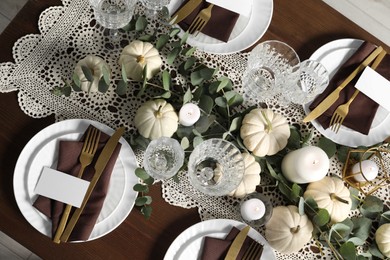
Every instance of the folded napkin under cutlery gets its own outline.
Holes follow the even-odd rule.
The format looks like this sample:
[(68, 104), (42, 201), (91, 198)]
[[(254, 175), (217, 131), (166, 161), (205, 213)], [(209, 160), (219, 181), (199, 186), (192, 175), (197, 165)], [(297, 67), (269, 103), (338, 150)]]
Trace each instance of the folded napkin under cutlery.
[[(203, 243), (203, 247), (200, 259), (203, 260), (223, 260), (227, 254), (231, 245), (236, 237), (240, 232), (240, 230), (233, 226), (228, 235), (223, 239), (205, 236)], [(246, 251), (254, 240), (251, 237), (247, 236), (244, 241), (244, 242), (236, 259), (242, 259)]]
[[(112, 172), (119, 154), (121, 146), (122, 144), (118, 143), (104, 170), (97, 183), (91, 195), (68, 240), (69, 241), (83, 241), (88, 240), (102, 208), (107, 193)], [(78, 174), (80, 167), (79, 158), (83, 145), (85, 134), (84, 134), (79, 141), (59, 141), (59, 148), (57, 170), (75, 176)], [(43, 196), (39, 196), (33, 205), (37, 209), (52, 220), (52, 234), (54, 235), (60, 220), (65, 204), (61, 202), (53, 200)], [(95, 156), (92, 162), (85, 170), (82, 178), (85, 180), (90, 181), (94, 174), (94, 166), (99, 155), (104, 147), (110, 136), (102, 132), (100, 137), (99, 146)]]
[[(239, 14), (216, 5), (212, 9), (210, 19), (201, 31), (203, 33), (209, 36), (222, 41), (228, 42), (229, 38), (234, 27), (239, 17)], [(188, 29), (200, 11), (208, 7), (210, 4), (205, 1), (203, 1), (198, 4), (190, 14), (180, 22), (177, 24), (185, 31)], [(176, 12), (178, 12), (182, 6), (184, 6), (189, 0), (185, 0), (180, 7)], [(176, 13), (171, 16), (174, 17)]]
[[(362, 93), (359, 93), (352, 104), (350, 105), (349, 112), (344, 121), (343, 125), (351, 129), (366, 135), (368, 134), (379, 105), (374, 101)], [(316, 97), (309, 107), (311, 111), (317, 106), (344, 81), (359, 64), (371, 53), (376, 49), (375, 45), (365, 41), (356, 51), (340, 68), (336, 73), (323, 93)], [(361, 74), (360, 72), (340, 93), (339, 98), (320, 116), (316, 119), (322, 126), (325, 129), (329, 127), (330, 121), (333, 114), (339, 105), (346, 103), (351, 97), (356, 90), (355, 85)], [(376, 69), (376, 71), (389, 81), (390, 79), (390, 56), (386, 55)], [(374, 88), (376, 86), (370, 86)]]

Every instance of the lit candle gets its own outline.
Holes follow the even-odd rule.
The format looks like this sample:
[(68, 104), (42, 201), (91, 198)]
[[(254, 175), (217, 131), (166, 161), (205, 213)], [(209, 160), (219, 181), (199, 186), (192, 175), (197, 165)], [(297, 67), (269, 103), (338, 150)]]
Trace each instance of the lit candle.
[(369, 160), (365, 160), (361, 162), (361, 166), (360, 167), (360, 163), (356, 163), (352, 168), (352, 173), (355, 180), (359, 182), (363, 182), (370, 181), (374, 180), (377, 176), (379, 171), (379, 169), (377, 165), (374, 161)]
[(330, 166), (329, 159), (327, 155), (321, 148), (314, 146), (307, 146), (300, 149), (298, 149), (289, 153), (284, 157), (281, 165), (283, 174), (289, 181), (300, 184), (314, 182), (320, 180), (325, 177), (328, 171)]
[(241, 215), (244, 220), (249, 221), (257, 220), (263, 217), (265, 213), (266, 209), (265, 210), (265, 205), (261, 200), (256, 198), (253, 198), (243, 202), (240, 209)]
[(179, 123), (183, 125), (184, 126), (191, 126), (197, 122), (199, 120), (200, 116), (200, 110), (198, 106), (192, 103), (188, 103), (184, 105), (183, 105), (179, 112)]

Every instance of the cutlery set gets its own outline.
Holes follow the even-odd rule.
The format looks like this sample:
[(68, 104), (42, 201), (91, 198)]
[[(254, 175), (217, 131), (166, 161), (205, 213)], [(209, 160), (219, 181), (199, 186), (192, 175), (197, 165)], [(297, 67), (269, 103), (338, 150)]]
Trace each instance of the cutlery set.
[[(250, 230), (250, 226), (246, 226), (246, 227), (242, 229), (233, 241), (225, 257), (225, 260), (235, 260), (239, 254), (249, 231)], [(263, 250), (263, 245), (257, 242), (257, 241), (253, 241), (250, 245), (246, 250), (243, 255), (242, 260), (259, 260)]]
[[(380, 45), (368, 56), (363, 61), (337, 88), (330, 94), (314, 109), (303, 119), (303, 122), (308, 122), (313, 120), (317, 118), (321, 115), (330, 107), (336, 102), (340, 95), (340, 92), (362, 71), (372, 62), (371, 68), (375, 70), (385, 56), (386, 52)], [(330, 129), (336, 133), (338, 133), (339, 130), (349, 112), (349, 107), (356, 97), (360, 92), (357, 88), (353, 94), (346, 103), (339, 105), (333, 113), (329, 125)]]
[[(61, 218), (60, 223), (53, 239), (54, 243), (67, 242), (71, 234), (90, 197), (99, 179), (111, 157), (116, 147), (121, 136), (123, 135), (125, 128), (121, 127), (115, 131), (115, 133), (111, 136), (101, 152), (94, 166), (94, 174), (90, 182), (82, 203), (80, 207), (75, 210), (67, 224), (67, 222), (72, 206), (70, 205), (66, 205), (64, 212)], [(100, 138), (100, 131), (93, 127), (88, 129), (85, 141), (79, 159), (81, 167), (77, 177), (81, 178), (86, 166), (90, 165), (96, 152)]]

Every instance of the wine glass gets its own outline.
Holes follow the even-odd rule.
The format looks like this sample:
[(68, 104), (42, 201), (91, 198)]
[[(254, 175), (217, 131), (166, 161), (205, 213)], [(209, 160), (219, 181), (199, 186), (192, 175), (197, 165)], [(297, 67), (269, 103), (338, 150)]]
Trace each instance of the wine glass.
[(190, 155), (188, 165), (188, 172), (190, 183), (198, 190), (208, 195), (215, 196), (221, 196), (226, 195), (238, 187), (242, 180), (245, 168), (243, 158), (240, 151), (231, 143), (222, 139), (217, 138), (213, 138), (205, 141), (196, 146), (192, 153)]
[(166, 137), (161, 137), (151, 141), (146, 150), (144, 156), (144, 167), (146, 172), (152, 177), (157, 180), (164, 180), (173, 177), (179, 170), (183, 164), (184, 160), (184, 151), (178, 141), (172, 138)]
[(270, 40), (261, 43), (254, 48), (250, 53), (247, 66), (242, 79), (244, 90), (244, 95), (246, 99), (257, 99), (263, 102), (275, 97), (277, 98), (281, 105), (288, 104), (288, 101), (283, 93), (284, 89), (296, 84), (299, 78), (299, 67), (300, 61), (299, 57), (293, 48), (283, 42), (274, 40)]
[(134, 7), (137, 1), (138, 0), (88, 0), (93, 10), (96, 21), (105, 28), (109, 30), (109, 35), (112, 40), (119, 40), (119, 29), (124, 27), (131, 21), (134, 11)]
[(151, 17), (156, 17), (158, 12), (162, 10), (163, 7), (168, 5), (170, 2), (170, 0), (140, 0), (142, 4), (146, 9), (146, 16)]

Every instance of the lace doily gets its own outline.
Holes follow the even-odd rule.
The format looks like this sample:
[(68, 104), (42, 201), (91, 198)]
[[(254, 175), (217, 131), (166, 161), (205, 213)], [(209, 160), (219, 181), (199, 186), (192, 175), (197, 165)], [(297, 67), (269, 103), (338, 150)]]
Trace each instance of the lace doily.
[[(83, 118), (95, 120), (115, 128), (119, 126), (126, 126), (129, 136), (136, 131), (132, 121), (137, 109), (148, 97), (136, 97), (133, 93), (141, 86), (134, 84), (125, 97), (118, 96), (112, 87), (105, 94), (95, 93), (72, 92), (71, 97), (56, 97), (50, 91), (54, 86), (63, 86), (62, 79), (71, 79), (74, 67), (79, 60), (90, 54), (102, 57), (110, 66), (115, 78), (120, 78), (120, 67), (118, 63), (119, 56), (123, 48), (136, 37), (131, 33), (120, 33), (121, 40), (116, 43), (112, 44), (105, 30), (95, 22), (87, 0), (63, 0), (63, 6), (51, 7), (42, 12), (38, 23), (40, 34), (32, 34), (22, 37), (14, 44), (13, 51), (14, 63), (10, 62), (0, 64), (0, 92), (9, 92), (18, 90), (18, 99), (21, 109), (28, 115), (35, 118), (45, 117), (54, 113), (56, 121), (75, 118)], [(217, 218), (239, 219), (237, 208), (239, 200), (229, 197), (208, 197), (196, 191), (189, 183), (185, 171), (179, 175), (179, 184), (171, 180), (163, 183), (162, 187), (163, 197), (168, 203), (185, 208), (197, 207), (202, 220)], [(219, 76), (229, 76), (237, 90), (242, 93), (241, 78), (245, 68), (248, 55), (243, 53), (224, 55), (214, 55), (197, 51), (196, 55), (204, 61), (209, 66), (219, 68)], [(318, 131), (311, 129), (311, 125), (300, 124), (304, 114), (304, 110), (300, 106), (281, 107), (273, 102), (269, 102), (268, 106), (275, 111), (286, 116), (291, 124), (299, 124), (303, 135), (313, 130), (316, 137), (320, 136)], [(319, 255), (317, 245), (312, 241), (296, 254), (285, 255), (277, 253), (278, 259), (332, 259), (331, 252), (325, 249), (324, 255)], [(264, 194), (271, 198), (274, 206), (283, 205), (283, 198), (275, 189), (267, 185), (267, 177), (262, 175), (262, 189)], [(336, 159), (332, 159), (330, 172), (337, 175), (341, 174), (341, 166)], [(385, 200), (389, 200), (389, 191), (387, 187), (375, 194)], [(162, 24), (151, 23), (151, 30), (157, 28), (160, 33), (166, 29)], [(171, 71), (175, 69), (163, 59), (163, 68)], [(140, 14), (144, 12), (143, 8), (138, 3), (136, 12)], [(139, 165), (142, 165), (142, 156), (138, 150), (137, 155)], [(259, 231), (264, 234), (264, 230), (260, 227)], [(256, 99), (249, 101), (256, 103)], [(176, 81), (181, 82), (178, 77)]]

